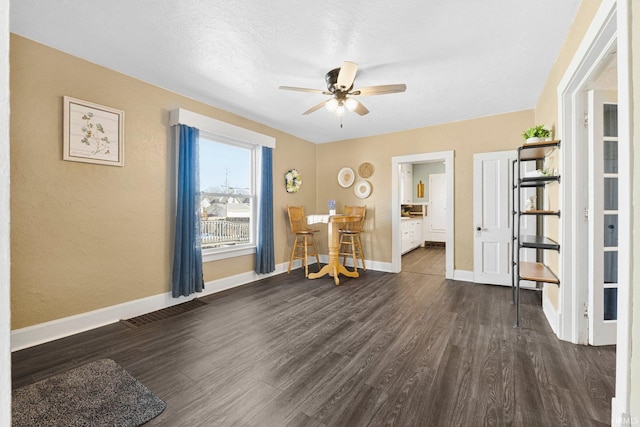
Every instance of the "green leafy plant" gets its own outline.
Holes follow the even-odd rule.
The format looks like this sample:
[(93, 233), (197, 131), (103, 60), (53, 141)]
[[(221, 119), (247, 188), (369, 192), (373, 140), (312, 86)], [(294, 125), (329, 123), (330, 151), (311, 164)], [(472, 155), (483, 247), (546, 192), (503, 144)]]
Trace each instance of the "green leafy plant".
[(550, 130), (546, 129), (544, 124), (542, 125), (538, 125), (534, 127), (532, 127), (526, 130), (522, 135), (525, 140), (529, 138), (546, 138), (550, 136)]

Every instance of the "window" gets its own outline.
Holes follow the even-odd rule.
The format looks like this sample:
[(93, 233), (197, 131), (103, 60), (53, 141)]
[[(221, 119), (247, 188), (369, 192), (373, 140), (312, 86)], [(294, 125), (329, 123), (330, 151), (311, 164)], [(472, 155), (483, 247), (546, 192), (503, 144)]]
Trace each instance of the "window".
[(258, 173), (256, 160), (258, 151), (256, 145), (239, 142), (222, 137), (201, 132), (199, 142), (201, 236), (203, 255), (203, 260), (207, 261), (251, 253), (255, 250), (257, 191), (256, 180)]
[(276, 148), (275, 138), (180, 108), (171, 111), (169, 121), (170, 125), (182, 124), (199, 129), (201, 210), (202, 257), (204, 262), (255, 253), (256, 249), (258, 197), (258, 182), (261, 170), (260, 163), (261, 147)]

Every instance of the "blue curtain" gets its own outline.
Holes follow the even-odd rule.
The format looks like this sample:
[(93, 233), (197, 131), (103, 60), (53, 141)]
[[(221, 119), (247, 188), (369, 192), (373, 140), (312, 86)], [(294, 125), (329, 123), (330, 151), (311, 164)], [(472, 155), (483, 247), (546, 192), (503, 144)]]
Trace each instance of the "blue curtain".
[(273, 219), (273, 184), (272, 161), (272, 148), (262, 146), (261, 156), (262, 160), (261, 171), (261, 186), (259, 195), (257, 245), (255, 267), (255, 272), (259, 274), (269, 273), (275, 270), (274, 232)]
[(187, 296), (195, 292), (201, 292), (204, 288), (202, 265), (201, 238), (200, 229), (199, 172), (198, 138), (200, 130), (183, 125), (176, 125), (176, 133), (179, 151), (178, 160), (176, 225), (172, 282), (172, 295), (175, 299), (180, 296)]

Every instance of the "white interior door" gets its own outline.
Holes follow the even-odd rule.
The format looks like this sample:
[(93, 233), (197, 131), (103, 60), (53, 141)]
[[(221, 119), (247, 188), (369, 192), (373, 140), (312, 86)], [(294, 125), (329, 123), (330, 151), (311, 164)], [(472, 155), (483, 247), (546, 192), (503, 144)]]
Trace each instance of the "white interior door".
[(594, 345), (610, 345), (616, 343), (617, 327), (618, 259), (618, 141), (616, 92), (591, 90), (588, 94), (589, 114), (589, 223), (589, 296), (588, 308), (589, 326), (589, 344)]
[(442, 232), (446, 231), (446, 174), (442, 173), (443, 174), (429, 174), (429, 187), (430, 217), (430, 231), (435, 231)]
[(512, 161), (516, 155), (514, 151), (505, 151), (501, 152), (474, 154), (474, 208), (473, 213), (474, 235), (474, 282), (490, 284), (511, 285), (511, 247), (512, 243), (511, 228), (512, 217), (511, 212), (511, 197), (512, 191), (510, 178)]

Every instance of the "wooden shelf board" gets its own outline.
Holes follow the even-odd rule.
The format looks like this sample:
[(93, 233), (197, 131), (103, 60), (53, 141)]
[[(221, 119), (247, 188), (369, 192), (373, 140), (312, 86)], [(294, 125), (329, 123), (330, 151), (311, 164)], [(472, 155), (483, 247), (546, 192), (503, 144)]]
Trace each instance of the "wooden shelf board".
[(560, 142), (558, 139), (553, 141), (546, 141), (535, 143), (526, 144), (520, 147), (519, 148), (521, 161), (536, 160), (544, 159), (548, 155), (557, 148)]
[(548, 176), (528, 177), (524, 177), (520, 179), (521, 186), (526, 186), (523, 184), (529, 184), (527, 183), (543, 185), (550, 182), (558, 181), (560, 180), (560, 176), (552, 175), (554, 176)]
[(521, 214), (524, 215), (559, 215), (559, 211), (543, 210), (529, 210), (527, 211), (522, 211)]
[(551, 239), (543, 236), (527, 235), (520, 235), (520, 244), (522, 247), (531, 248), (549, 249), (554, 250), (559, 250), (559, 244)]
[(519, 275), (522, 280), (527, 280), (539, 282), (559, 284), (560, 283), (557, 277), (548, 267), (541, 263), (533, 262), (525, 262), (521, 261), (519, 264)]

